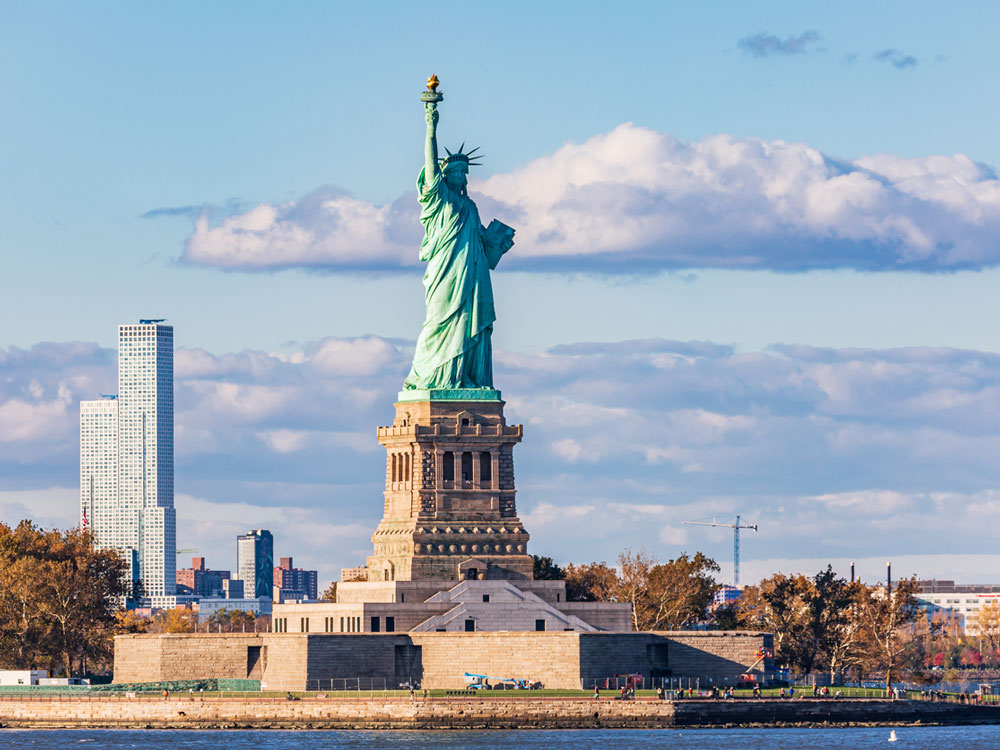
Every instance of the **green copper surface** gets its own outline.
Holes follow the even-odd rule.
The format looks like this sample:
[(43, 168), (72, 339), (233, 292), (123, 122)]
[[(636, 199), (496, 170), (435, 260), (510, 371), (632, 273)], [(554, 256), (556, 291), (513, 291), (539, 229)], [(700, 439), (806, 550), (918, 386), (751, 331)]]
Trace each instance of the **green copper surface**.
[(399, 391), (397, 402), (430, 401), (458, 401), (465, 400), (488, 401), (501, 401), (501, 392), (492, 388), (433, 388), (431, 389), (410, 389)]
[[(425, 163), (417, 179), (418, 197), (421, 207), (420, 219), (425, 231), (419, 256), (427, 265), (423, 280), (425, 290), (426, 318), (419, 336), (411, 370), (404, 382), (404, 393), (444, 389), (458, 393), (475, 392), (481, 389), (493, 389), (491, 339), (495, 314), (490, 272), (513, 244), (514, 230), (494, 219), (488, 228), (482, 225), (476, 205), (466, 194), (469, 154), (460, 149), (439, 164), (437, 140), (438, 102), (424, 100), (426, 126)], [(455, 398), (481, 398), (466, 394)]]

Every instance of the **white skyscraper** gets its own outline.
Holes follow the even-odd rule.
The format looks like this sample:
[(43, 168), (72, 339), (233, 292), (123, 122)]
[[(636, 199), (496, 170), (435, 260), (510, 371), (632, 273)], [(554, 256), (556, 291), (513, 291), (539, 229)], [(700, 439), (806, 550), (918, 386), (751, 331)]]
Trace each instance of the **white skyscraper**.
[(118, 396), (81, 402), (81, 524), (93, 530), (98, 546), (118, 548), (133, 565), (133, 577), (142, 580), (146, 595), (155, 606), (176, 593), (176, 517), (173, 502), (173, 330), (158, 320), (142, 320), (137, 324), (119, 326), (118, 351)]

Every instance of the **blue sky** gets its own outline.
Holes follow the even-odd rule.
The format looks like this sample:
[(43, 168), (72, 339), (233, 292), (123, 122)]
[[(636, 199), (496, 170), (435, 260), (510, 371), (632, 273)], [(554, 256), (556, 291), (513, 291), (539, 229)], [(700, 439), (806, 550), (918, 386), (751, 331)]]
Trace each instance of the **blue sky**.
[(496, 275), (498, 382), (527, 437), (518, 451), (519, 503), (537, 552), (568, 560), (610, 559), (627, 543), (666, 557), (699, 547), (728, 563), (729, 536), (680, 527), (682, 518), (739, 512), (762, 523), (758, 546), (746, 539), (744, 576), (830, 561), (898, 559), (921, 574), (996, 579), (988, 519), (1000, 512), (995, 393), (1000, 246), (1000, 147), (995, 140), (998, 7), (993, 4), (865, 3), (620, 3), (392, 4), (218, 4), (32, 3), (0, 8), (0, 223), (0, 518), (72, 522), (77, 466), (76, 401), (114, 387), (114, 326), (137, 317), (169, 317), (178, 346), (178, 487), (182, 544), (205, 551), (211, 565), (231, 566), (238, 518), (258, 518), (301, 544), (297, 556), (329, 577), (364, 554), (379, 508), (381, 460), (373, 428), (385, 423), (423, 314), (412, 189), (424, 137), (418, 93), (430, 71), (443, 80), (442, 141), (480, 145), (487, 157), (470, 188), (482, 211), (518, 228), (517, 244)]

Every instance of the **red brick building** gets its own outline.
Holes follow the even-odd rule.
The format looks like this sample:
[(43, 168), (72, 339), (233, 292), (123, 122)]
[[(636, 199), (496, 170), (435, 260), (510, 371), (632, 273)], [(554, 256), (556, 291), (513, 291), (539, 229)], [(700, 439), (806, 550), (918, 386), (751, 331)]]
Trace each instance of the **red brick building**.
[(194, 557), (192, 561), (192, 568), (176, 570), (177, 593), (207, 597), (213, 597), (224, 596), (222, 581), (230, 579), (230, 571), (212, 570), (205, 567), (205, 557)]
[(279, 566), (273, 569), (274, 576), (273, 581), (275, 587), (280, 587), (282, 594), (282, 598), (296, 599), (298, 598), (317, 599), (318, 571), (293, 568), (293, 557), (281, 557)]

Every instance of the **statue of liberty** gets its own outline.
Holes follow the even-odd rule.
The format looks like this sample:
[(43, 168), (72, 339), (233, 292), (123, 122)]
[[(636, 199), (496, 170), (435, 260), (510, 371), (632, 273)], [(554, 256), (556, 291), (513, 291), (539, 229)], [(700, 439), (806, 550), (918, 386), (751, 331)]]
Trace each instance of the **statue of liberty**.
[(492, 388), (492, 329), (496, 318), (490, 275), (502, 256), (513, 244), (513, 229), (495, 220), (486, 228), (481, 224), (478, 209), (467, 193), (468, 169), (475, 162), (475, 149), (464, 153), (464, 144), (454, 153), (446, 149), (447, 157), (439, 160), (437, 143), (438, 103), (443, 100), (436, 76), (430, 76), (423, 97), (426, 123), (425, 162), (417, 179), (418, 199), (422, 209), (420, 217), (425, 233), (420, 249), (420, 260), (428, 264), (422, 281), (425, 288), (426, 318), (419, 336), (411, 370), (404, 383), (404, 390)]

